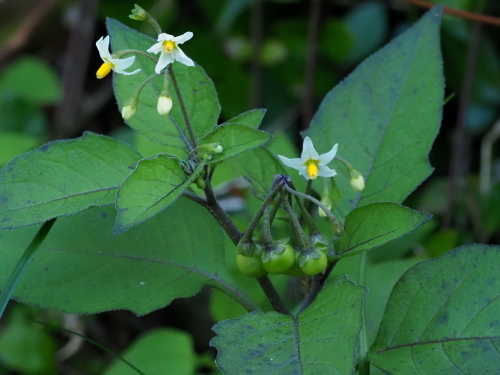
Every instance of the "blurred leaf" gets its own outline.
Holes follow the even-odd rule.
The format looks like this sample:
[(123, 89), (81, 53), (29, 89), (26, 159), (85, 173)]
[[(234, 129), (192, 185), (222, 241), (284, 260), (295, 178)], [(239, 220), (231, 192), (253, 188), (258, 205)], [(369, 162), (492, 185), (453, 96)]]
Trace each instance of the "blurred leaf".
[(353, 374), (356, 364), (356, 354), (357, 339), (361, 326), (361, 307), (366, 288), (354, 284), (345, 278), (340, 278), (326, 285), (315, 301), (297, 317), (288, 316), (273, 312), (264, 313), (259, 311), (253, 312), (237, 319), (220, 322), (213, 327), (217, 335), (210, 343), (218, 349), (216, 363), (223, 372), (228, 375), (245, 373), (266, 374), (301, 374), (305, 373), (316, 374)]
[(460, 232), (457, 230), (450, 229), (439, 231), (433, 234), (425, 241), (424, 245), (427, 249), (430, 256), (435, 257), (441, 255), (454, 248), (458, 245), (458, 241), (460, 237)]
[[(168, 305), (175, 299), (193, 296), (206, 284), (221, 290), (251, 308), (256, 308), (253, 301), (229, 273), (225, 264), (225, 239), (221, 228), (204, 208), (182, 197), (167, 211), (161, 213), (139, 227), (135, 227), (120, 235), (113, 235), (112, 231), (116, 213), (113, 207), (94, 208), (73, 216), (59, 219), (29, 265), (14, 292), (14, 299), (43, 308), (81, 314), (88, 314), (119, 309), (128, 309), (140, 316)], [(0, 247), (2, 254), (0, 265), (0, 285), (4, 285), (6, 280), (37, 228), (31, 227), (0, 232)]]
[(374, 203), (354, 209), (346, 217), (345, 229), (344, 233), (336, 243), (335, 246), (340, 256), (350, 256), (376, 247), (405, 235), (419, 227), (431, 218), (430, 214), (415, 211), (395, 203), (387, 203)]
[[(220, 108), (216, 92), (213, 83), (200, 66), (189, 67), (175, 61), (172, 66), (196, 138), (204, 137), (216, 124), (220, 113)], [(130, 119), (126, 121), (132, 128), (140, 132), (149, 139), (165, 145), (178, 145), (179, 134), (176, 128), (177, 124), (187, 134), (185, 121), (182, 113), (181, 106), (172, 82), (170, 84), (170, 91), (173, 102), (172, 110), (168, 116), (160, 116), (157, 111), (157, 100), (163, 86), (164, 80), (163, 76), (159, 76), (145, 86), (140, 95), (138, 108), (136, 114)], [(142, 68), (138, 74), (127, 76), (114, 73), (114, 88), (119, 108), (134, 95), (137, 88), (149, 77), (154, 74), (155, 63), (139, 54), (131, 69)], [(127, 27), (114, 19), (107, 19), (107, 26), (114, 52), (123, 49), (136, 49), (145, 51), (154, 44), (156, 40)]]
[(114, 234), (119, 234), (144, 221), (156, 215), (171, 205), (194, 180), (202, 170), (203, 166), (201, 163), (197, 168), (188, 178), (183, 170), (178, 159), (166, 154), (161, 154), (149, 159), (142, 159), (134, 170), (119, 187), (116, 198), (116, 206), (118, 214), (114, 230)]
[(0, 166), (2, 166), (16, 156), (33, 149), (41, 144), (41, 140), (37, 137), (32, 136), (21, 133), (5, 132), (0, 131)]
[(440, 125), (443, 93), (442, 66), (439, 47), (439, 30), (441, 7), (435, 7), (424, 16), (415, 25), (365, 61), (347, 78), (337, 86), (325, 97), (308, 130), (303, 134), (310, 136), (320, 154), (330, 150), (333, 144), (339, 143), (339, 155), (348, 160), (366, 179), (366, 188), (362, 193), (355, 192), (351, 187), (347, 178), (336, 178), (343, 199), (334, 210), (342, 218), (355, 207), (381, 201), (402, 202), (432, 171), (427, 156)]
[(87, 132), (82, 137), (71, 140), (50, 142), (35, 150), (17, 157), (3, 167), (0, 172), (0, 229), (8, 229), (40, 223), (55, 217), (70, 215), (92, 206), (108, 205), (114, 203), (116, 190), (130, 172), (129, 167), (140, 159), (141, 155), (134, 149), (111, 138)]
[(220, 321), (228, 319), (234, 319), (239, 317), (247, 313), (247, 310), (233, 299), (221, 292), (217, 290), (213, 290), (211, 294), (210, 303), (210, 307), (209, 305), (211, 315), (215, 321)]
[[(380, 1), (368, 1), (355, 6), (346, 16), (345, 21), (350, 37), (350, 45), (352, 46), (344, 60), (345, 63), (353, 64), (362, 60), (375, 50), (382, 45), (387, 36), (388, 20), (386, 5)], [(331, 43), (335, 43), (334, 39)]]
[(354, 37), (345, 21), (337, 19), (329, 19), (325, 24), (323, 31), (322, 29), (321, 42), (322, 50), (326, 52), (331, 59), (335, 61), (342, 61), (346, 59), (353, 46), (354, 41)]
[(0, 363), (3, 363), (11, 369), (26, 374), (56, 374), (55, 357), (55, 344), (51, 336), (32, 323), (27, 321), (20, 311), (16, 308), (11, 315), (7, 324), (2, 331), (0, 335)]
[(226, 159), (231, 158), (239, 154), (256, 148), (262, 145), (271, 139), (271, 135), (269, 133), (242, 125), (229, 123), (224, 125), (218, 126), (212, 131), (200, 140), (199, 144), (202, 145), (214, 143), (223, 146), (223, 151), (218, 154), (214, 154), (208, 163), (212, 163), (219, 162)]
[(471, 245), (455, 249), (437, 258), (421, 262), (409, 269), (397, 283), (392, 293), (376, 340), (371, 349), (370, 360), (379, 368), (391, 373), (408, 375), (417, 374), (496, 374), (500, 365), (500, 355), (497, 348), (500, 344), (500, 326), (498, 318), (498, 312), (500, 308), (500, 280), (498, 276), (498, 265), (500, 261), (500, 247), (481, 245)]
[(0, 89), (4, 90), (8, 90), (18, 96), (30, 102), (42, 105), (53, 104), (60, 100), (61, 94), (61, 89), (59, 81), (54, 70), (42, 60), (34, 57), (22, 57), (13, 63), (5, 70), (0, 78)]
[(249, 5), (250, 1), (248, 0), (227, 0), (221, 11), (219, 12), (219, 16), (217, 22), (215, 22), (217, 32), (221, 34), (226, 34), (230, 29), (236, 20), (246, 9)]
[[(125, 359), (135, 366), (145, 374), (150, 375), (163, 375), (167, 374), (184, 375), (191, 375), (195, 373), (197, 359), (194, 351), (191, 337), (186, 333), (170, 329), (160, 328), (146, 333), (141, 336), (133, 343), (132, 343), (122, 355)], [(137, 375), (137, 372), (122, 361), (117, 359), (102, 375)]]
[(0, 89), (0, 110), (2, 121), (0, 121), (0, 131), (24, 133), (28, 135), (40, 137), (45, 136), (47, 132), (47, 120), (45, 115), (38, 105), (30, 102), (18, 97), (8, 89)]

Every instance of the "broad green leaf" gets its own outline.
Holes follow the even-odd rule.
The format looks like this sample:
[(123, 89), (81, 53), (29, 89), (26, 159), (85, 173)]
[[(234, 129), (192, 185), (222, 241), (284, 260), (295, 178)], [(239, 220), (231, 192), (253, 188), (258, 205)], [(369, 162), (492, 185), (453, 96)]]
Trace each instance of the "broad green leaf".
[(232, 124), (245, 125), (251, 128), (257, 129), (261, 123), (266, 111), (265, 109), (255, 109), (243, 113), (229, 120), (222, 125)]
[[(186, 333), (170, 329), (161, 328), (148, 332), (137, 339), (123, 354), (123, 358), (135, 366), (145, 374), (150, 375), (163, 375), (167, 374), (184, 375), (191, 375), (195, 373), (197, 358), (195, 354), (191, 337)], [(136, 371), (119, 359), (116, 359), (113, 364), (102, 375), (137, 375)]]
[(214, 154), (212, 158), (209, 162), (212, 163), (221, 161), (235, 156), (246, 151), (253, 149), (262, 145), (271, 139), (271, 135), (269, 133), (248, 127), (243, 125), (229, 124), (218, 126), (200, 141), (200, 145), (215, 143), (221, 145), (223, 149), (222, 153)]
[(237, 319), (220, 322), (213, 327), (217, 335), (210, 343), (218, 349), (216, 364), (227, 375), (249, 373), (260, 374), (281, 374), (285, 375), (296, 374), (353, 374), (356, 363), (356, 352), (357, 340), (361, 325), (361, 308), (366, 288), (353, 284), (344, 277), (326, 285), (313, 304), (296, 317), (284, 315), (274, 312), (253, 312)]
[(345, 231), (343, 235), (336, 243), (336, 249), (341, 256), (350, 256), (376, 247), (407, 234), (421, 226), (431, 218), (430, 214), (419, 212), (400, 205), (396, 203), (391, 203), (383, 202), (381, 203), (374, 203), (354, 209), (346, 216)]
[[(13, 294), (15, 300), (44, 308), (60, 310), (71, 313), (88, 314), (117, 309), (129, 309), (140, 316), (168, 305), (173, 299), (189, 297), (197, 293), (205, 285), (210, 285), (228, 294), (250, 309), (256, 308), (255, 304), (229, 273), (225, 264), (225, 238), (221, 228), (205, 209), (187, 199), (180, 198), (169, 210), (159, 214), (143, 225), (116, 236), (112, 234), (116, 211), (111, 207), (94, 208), (73, 216), (58, 219), (47, 237), (26, 269)], [(0, 264), (0, 286), (4, 285), (6, 280), (37, 228), (32, 227), (0, 232), (0, 249), (2, 257)]]
[(234, 171), (249, 181), (254, 195), (260, 198), (264, 198), (269, 190), (274, 177), (277, 174), (284, 174), (285, 170), (274, 154), (264, 147), (259, 147), (239, 155), (234, 158), (228, 159), (227, 162)]
[(332, 162), (339, 172), (336, 180), (343, 198), (336, 207), (336, 213), (342, 217), (358, 206), (380, 201), (401, 202), (432, 172), (427, 156), (440, 126), (443, 97), (443, 85), (442, 62), (439, 45), (439, 30), (442, 7), (437, 6), (424, 15), (419, 22), (367, 59), (348, 77), (327, 94), (313, 120), (310, 129), (303, 134), (310, 136), (320, 154), (329, 151), (334, 144), (339, 143), (338, 154), (351, 163), (366, 179), (366, 187), (363, 192), (356, 192), (351, 187), (343, 166)]
[(61, 87), (56, 73), (53, 68), (46, 64), (43, 60), (32, 57), (23, 57), (16, 61), (4, 71), (0, 79), (0, 89), (4, 89), (27, 101), (42, 105), (57, 103), (61, 96)]
[(152, 158), (141, 160), (134, 171), (132, 172), (118, 189), (116, 203), (118, 214), (114, 230), (114, 234), (119, 234), (140, 223), (154, 216), (171, 205), (194, 180), (198, 176), (202, 169), (203, 165), (199, 164), (195, 172), (188, 177), (184, 172), (178, 159), (167, 154), (160, 154)]
[(82, 137), (71, 140), (50, 142), (37, 149), (17, 157), (3, 167), (0, 171), (0, 229), (8, 229), (41, 223), (55, 217), (70, 215), (92, 206), (102, 206), (114, 203), (117, 188), (132, 171), (128, 168), (142, 157), (135, 149), (108, 137), (86, 132)]
[[(126, 121), (128, 125), (140, 132), (149, 139), (165, 145), (178, 145), (179, 134), (176, 125), (180, 126), (187, 137), (186, 126), (178, 96), (171, 81), (169, 87), (173, 102), (173, 108), (168, 116), (160, 116), (157, 111), (157, 101), (165, 80), (162, 75), (155, 78), (145, 86), (140, 95), (138, 109), (134, 116)], [(216, 124), (221, 110), (213, 83), (200, 66), (189, 67), (175, 61), (173, 68), (196, 139), (205, 136)], [(131, 69), (141, 68), (140, 73), (133, 75), (114, 74), (114, 89), (120, 110), (126, 101), (132, 97), (138, 86), (142, 84), (147, 78), (154, 74), (155, 63), (144, 56), (138, 55)], [(145, 51), (154, 44), (155, 40), (128, 27), (113, 19), (107, 19), (107, 26), (113, 50), (134, 49)], [(183, 45), (183, 50), (189, 55), (189, 43)], [(157, 58), (160, 55), (151, 55)]]
[(371, 349), (370, 359), (375, 365), (388, 373), (409, 375), (416, 374), (497, 374), (500, 367), (500, 325), (499, 321), (500, 301), (500, 280), (499, 276), (500, 246), (470, 245), (455, 249), (437, 258), (421, 262), (409, 269), (397, 283), (390, 297), (377, 339)]

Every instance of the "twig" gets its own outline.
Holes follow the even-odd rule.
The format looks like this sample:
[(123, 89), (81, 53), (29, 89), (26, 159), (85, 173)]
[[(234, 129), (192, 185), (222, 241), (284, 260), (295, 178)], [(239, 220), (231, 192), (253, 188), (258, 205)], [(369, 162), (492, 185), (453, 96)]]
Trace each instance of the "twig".
[[(461, 18), (470, 20), (485, 24), (500, 26), (500, 18), (481, 14), (470, 12), (458, 10), (453, 8), (444, 6), (443, 9), (444, 13), (454, 15)], [(433, 8), (436, 4), (428, 1), (420, 0), (399, 0), (409, 3), (422, 7), (427, 8)]]
[(446, 207), (443, 218), (443, 227), (447, 228), (451, 226), (454, 210), (454, 208), (466, 168), (465, 168), (467, 153), (467, 136), (465, 124), (471, 99), (478, 57), (482, 26), (479, 22), (472, 25), (472, 32), (469, 40), (467, 52), (467, 58), (460, 96), (457, 120), (452, 138), (452, 150), (450, 164), (450, 175), (448, 189), (448, 198)]

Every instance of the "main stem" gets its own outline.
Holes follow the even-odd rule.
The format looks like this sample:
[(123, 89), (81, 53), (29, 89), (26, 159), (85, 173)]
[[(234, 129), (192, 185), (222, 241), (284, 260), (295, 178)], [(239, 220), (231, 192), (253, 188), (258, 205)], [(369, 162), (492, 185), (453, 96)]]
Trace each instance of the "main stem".
[(190, 122), (186, 107), (175, 74), (173, 70), (173, 66), (169, 69), (171, 80), (173, 84), (181, 109), (188, 133), (190, 142), (193, 149), (197, 148), (197, 143), (193, 128)]

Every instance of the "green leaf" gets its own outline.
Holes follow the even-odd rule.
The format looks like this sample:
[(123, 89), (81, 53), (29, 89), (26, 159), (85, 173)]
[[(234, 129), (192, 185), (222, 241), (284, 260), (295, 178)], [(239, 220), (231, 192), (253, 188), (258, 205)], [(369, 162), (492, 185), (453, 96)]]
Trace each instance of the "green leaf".
[[(256, 305), (230, 274), (225, 263), (225, 240), (223, 231), (207, 210), (187, 199), (180, 198), (169, 210), (159, 214), (143, 225), (116, 236), (112, 234), (116, 211), (111, 207), (94, 208), (73, 216), (58, 219), (51, 231), (26, 269), (14, 292), (14, 299), (43, 308), (60, 310), (71, 313), (86, 314), (127, 308), (140, 316), (168, 305), (173, 299), (189, 297), (195, 294), (205, 285), (210, 285), (228, 294), (250, 309), (255, 309)], [(2, 258), (0, 265), (0, 286), (4, 284), (37, 228), (30, 227), (0, 232), (0, 246)]]
[(497, 374), (500, 367), (500, 325), (498, 313), (500, 306), (500, 281), (498, 267), (500, 260), (500, 246), (470, 245), (455, 249), (437, 258), (421, 262), (409, 269), (397, 283), (392, 293), (376, 340), (371, 350), (370, 359), (375, 365), (388, 373), (409, 375), (416, 374)]
[(243, 113), (229, 120), (221, 125), (234, 124), (245, 125), (252, 128), (257, 129), (261, 123), (264, 116), (266, 112), (266, 109), (255, 109)]
[(225, 159), (227, 159), (249, 150), (253, 149), (262, 145), (271, 139), (271, 135), (269, 133), (248, 127), (243, 125), (229, 124), (223, 125), (217, 127), (200, 141), (200, 145), (215, 143), (220, 145), (224, 148), (221, 154), (214, 154), (209, 163), (219, 162)]
[[(191, 337), (187, 334), (183, 332), (170, 329), (161, 328), (148, 332), (140, 337), (127, 349), (123, 355), (124, 358), (135, 366), (145, 374), (150, 375), (162, 375), (166, 374), (187, 375), (191, 375), (195, 373), (197, 361), (196, 355), (193, 348), (193, 343)], [(121, 360), (117, 359), (102, 375), (137, 375), (137, 372)]]
[(229, 159), (227, 162), (231, 169), (248, 180), (251, 184), (252, 191), (254, 195), (262, 199), (264, 199), (268, 192), (275, 175), (278, 174), (284, 174), (285, 170), (274, 154), (264, 147), (259, 147), (239, 155), (237, 157)]
[(178, 159), (167, 154), (160, 154), (152, 158), (141, 160), (134, 171), (132, 172), (118, 189), (116, 203), (118, 214), (114, 230), (114, 234), (119, 234), (140, 223), (158, 214), (172, 204), (193, 181), (201, 171), (203, 166), (202, 164), (198, 165), (196, 171), (189, 177), (185, 174)]
[(421, 226), (430, 219), (432, 215), (413, 210), (395, 203), (374, 203), (354, 209), (346, 217), (345, 231), (343, 236), (336, 243), (336, 248), (339, 254), (343, 256), (351, 256), (356, 254), (376, 247), (407, 234)]
[[(129, 126), (140, 132), (149, 139), (165, 145), (178, 145), (179, 134), (176, 125), (180, 126), (186, 136), (186, 125), (178, 98), (172, 81), (169, 86), (173, 104), (172, 110), (168, 116), (159, 115), (157, 111), (157, 100), (162, 89), (164, 80), (163, 76), (159, 76), (145, 86), (139, 97), (139, 105), (137, 111), (133, 117), (126, 121)], [(204, 137), (216, 124), (220, 113), (220, 107), (214, 85), (211, 80), (200, 66), (189, 67), (175, 61), (173, 68), (187, 112), (190, 121), (196, 138)], [(114, 74), (114, 89), (119, 108), (123, 107), (124, 103), (132, 97), (138, 87), (149, 77), (154, 74), (155, 63), (144, 56), (138, 55), (131, 69), (141, 68), (140, 73), (133, 75)], [(145, 51), (154, 44), (155, 40), (128, 27), (113, 19), (107, 19), (107, 26), (113, 50), (136, 49)], [(185, 52), (189, 51), (188, 44), (182, 47)]]
[(0, 131), (0, 166), (4, 165), (14, 157), (31, 150), (43, 143), (40, 139), (41, 138), (30, 135), (21, 133), (11, 132), (6, 132)]
[(24, 57), (19, 59), (5, 70), (0, 80), (0, 89), (4, 89), (30, 102), (42, 105), (53, 104), (58, 102), (61, 96), (61, 87), (56, 73), (53, 68), (46, 64), (43, 60), (32, 57)]
[(356, 363), (356, 344), (361, 325), (361, 312), (363, 297), (366, 291), (364, 287), (356, 285), (344, 278), (340, 278), (326, 285), (313, 304), (296, 317), (284, 315), (274, 312), (253, 312), (237, 319), (220, 322), (213, 327), (217, 335), (210, 343), (218, 349), (216, 362), (223, 372), (228, 375), (248, 373), (265, 374), (353, 374)]
[(130, 172), (129, 168), (142, 157), (135, 149), (108, 137), (86, 132), (82, 137), (71, 140), (50, 142), (35, 150), (17, 157), (3, 167), (0, 171), (0, 229), (8, 229), (40, 223), (55, 217), (70, 215), (92, 206), (108, 205), (114, 203), (116, 190)]
[(416, 24), (366, 60), (347, 78), (327, 94), (313, 120), (310, 129), (303, 134), (310, 136), (320, 154), (329, 151), (334, 144), (339, 143), (338, 154), (352, 164), (366, 179), (366, 188), (360, 194), (351, 188), (344, 166), (334, 161), (334, 165), (340, 173), (336, 180), (343, 198), (336, 207), (336, 213), (343, 217), (357, 206), (382, 201), (401, 203), (432, 171), (427, 156), (440, 126), (443, 97), (443, 85), (442, 62), (439, 45), (439, 30), (442, 7), (438, 5), (425, 15)]

